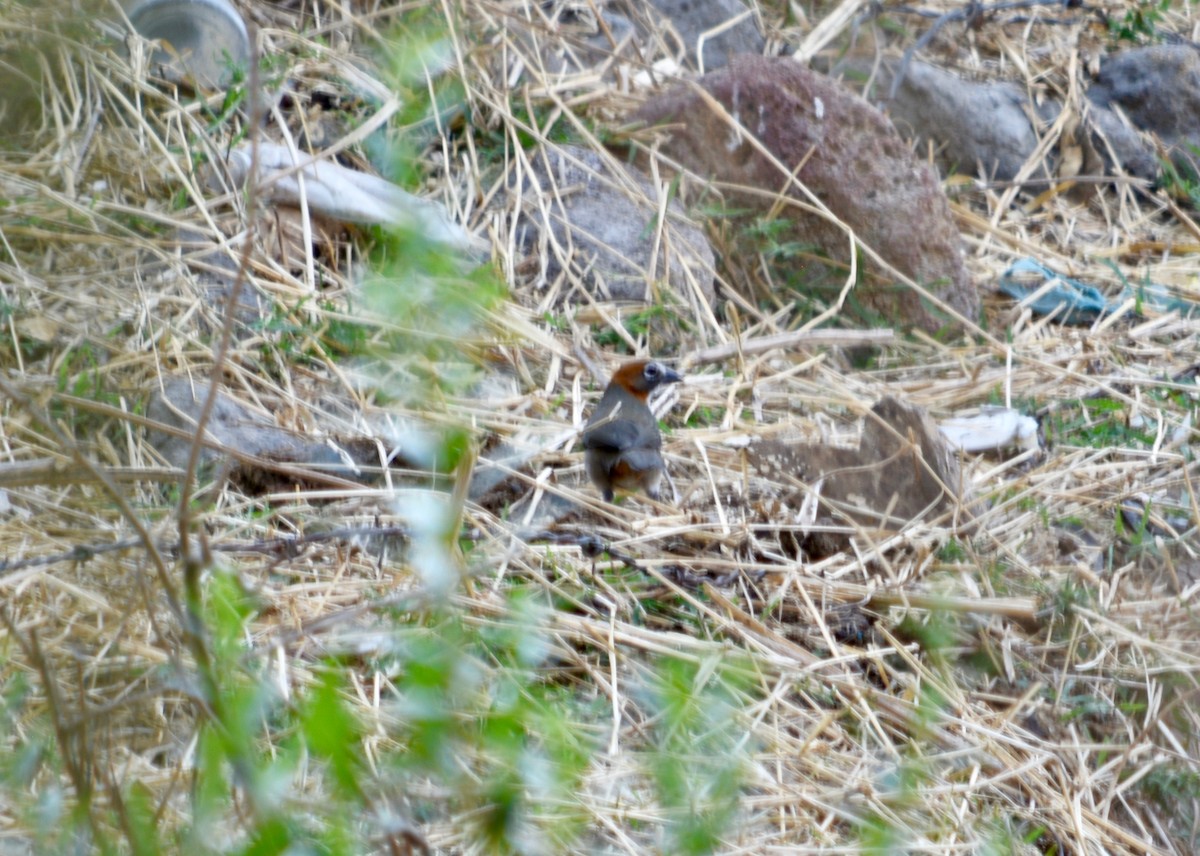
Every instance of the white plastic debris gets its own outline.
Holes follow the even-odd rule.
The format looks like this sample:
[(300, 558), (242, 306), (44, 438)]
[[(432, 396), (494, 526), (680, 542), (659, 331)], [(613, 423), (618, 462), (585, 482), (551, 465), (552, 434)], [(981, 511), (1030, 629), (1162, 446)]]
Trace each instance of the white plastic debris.
[[(264, 202), (299, 207), (301, 198), (301, 175), (303, 179), (303, 191), (310, 213), (343, 223), (390, 225), (419, 230), (427, 238), (480, 259), (486, 256), (488, 246), (453, 221), (439, 205), (413, 195), (383, 179), (301, 153), (295, 159), (287, 146), (261, 141), (258, 145), (257, 186)], [(230, 153), (228, 160), (229, 173), (234, 182), (242, 186), (249, 178), (253, 156), (251, 143), (244, 143)]]
[(806, 492), (795, 521), (801, 528), (802, 534), (807, 535), (809, 528), (816, 523), (819, 507), (819, 500), (825, 480), (823, 476)]
[(643, 70), (634, 74), (631, 80), (634, 87), (638, 89), (644, 89), (657, 86), (663, 78), (672, 78), (680, 75), (682, 70), (677, 61), (671, 58), (665, 58), (657, 61), (652, 65), (650, 70)]
[(1016, 446), (1023, 450), (1039, 448), (1037, 421), (1013, 409), (986, 406), (978, 415), (966, 417), (955, 417), (939, 423), (939, 430), (950, 444), (963, 451), (976, 452)]

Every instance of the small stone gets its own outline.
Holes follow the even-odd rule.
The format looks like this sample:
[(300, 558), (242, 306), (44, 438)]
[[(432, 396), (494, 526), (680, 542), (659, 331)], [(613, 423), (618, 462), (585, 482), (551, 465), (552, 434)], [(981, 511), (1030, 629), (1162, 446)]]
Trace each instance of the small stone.
[[(686, 305), (695, 297), (692, 280), (706, 301), (713, 297), (714, 257), (704, 232), (687, 220), (677, 200), (667, 204), (667, 224), (659, 241), (656, 235), (659, 191), (641, 174), (595, 152), (571, 146), (541, 149), (533, 159), (533, 173), (524, 187), (518, 237), (527, 253), (540, 255), (545, 246), (545, 280), (554, 281), (566, 267), (595, 299), (656, 303), (656, 291), (665, 287)], [(582, 302), (585, 298), (568, 294), (567, 299)]]
[[(781, 485), (800, 480), (812, 491), (820, 483), (817, 524), (854, 525), (884, 538), (919, 519), (931, 520), (951, 513), (966, 495), (956, 455), (942, 437), (935, 423), (923, 409), (890, 396), (881, 399), (865, 419), (859, 448), (765, 440), (748, 448), (747, 460), (763, 477)], [(832, 533), (812, 533), (806, 546), (817, 556), (827, 555), (846, 548), (849, 536)], [(809, 491), (801, 489), (784, 502), (799, 508)], [(959, 508), (960, 520), (946, 520), (947, 527), (971, 518), (968, 508)]]
[[(278, 427), (270, 417), (246, 405), (224, 391), (219, 391), (206, 425), (206, 436), (212, 442), (201, 449), (200, 464), (207, 469), (225, 464), (229, 475), (245, 488), (253, 491), (272, 490), (297, 482), (297, 478), (286, 471), (299, 467), (326, 474), (342, 480), (370, 481), (361, 468), (372, 464), (373, 443), (354, 440), (341, 443), (336, 449), (324, 441), (307, 438)], [(170, 433), (151, 429), (147, 438), (168, 464), (179, 469), (186, 468), (191, 452), (192, 440), (208, 394), (208, 382), (185, 377), (167, 378), (151, 395), (145, 412), (149, 419), (187, 434)], [(234, 457), (229, 450), (261, 459), (262, 466)], [(377, 471), (379, 463), (377, 453), (373, 462)]]

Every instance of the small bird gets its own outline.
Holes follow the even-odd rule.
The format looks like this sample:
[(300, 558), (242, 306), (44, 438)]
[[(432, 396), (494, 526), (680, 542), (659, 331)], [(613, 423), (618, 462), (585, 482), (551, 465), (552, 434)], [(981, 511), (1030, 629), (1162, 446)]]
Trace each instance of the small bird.
[(586, 472), (607, 501), (612, 501), (616, 490), (632, 492), (643, 488), (651, 498), (658, 499), (658, 488), (664, 469), (658, 425), (647, 403), (649, 394), (660, 385), (683, 381), (681, 375), (656, 361), (639, 360), (625, 363), (615, 372), (600, 401), (586, 424), (583, 435)]

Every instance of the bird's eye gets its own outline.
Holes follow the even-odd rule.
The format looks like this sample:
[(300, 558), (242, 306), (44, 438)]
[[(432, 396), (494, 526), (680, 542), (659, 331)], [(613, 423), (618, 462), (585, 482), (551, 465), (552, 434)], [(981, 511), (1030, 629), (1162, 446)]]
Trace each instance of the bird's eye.
[(648, 380), (654, 380), (659, 376), (660, 370), (658, 363), (651, 362), (646, 365), (644, 369), (644, 377)]

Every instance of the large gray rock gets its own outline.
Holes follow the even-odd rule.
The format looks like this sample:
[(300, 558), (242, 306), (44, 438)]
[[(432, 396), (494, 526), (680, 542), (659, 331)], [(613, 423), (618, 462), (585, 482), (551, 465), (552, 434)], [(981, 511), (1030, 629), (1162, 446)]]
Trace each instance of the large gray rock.
[(1143, 134), (1124, 116), (1120, 115), (1110, 107), (1098, 105), (1093, 102), (1086, 116), (1091, 144), (1102, 160), (1107, 174), (1115, 175), (1121, 170), (1133, 176), (1153, 181), (1159, 176), (1161, 169), (1159, 158), (1152, 141)]
[(1031, 120), (1031, 113), (1044, 122), (1052, 121), (1059, 111), (1057, 105), (1033, 108), (1025, 89), (1007, 81), (984, 82), (967, 80), (924, 62), (912, 61), (891, 96), (897, 63), (885, 64), (880, 70), (871, 100), (886, 110), (900, 133), (917, 141), (919, 151), (926, 151), (926, 143), (933, 143), (941, 161), (948, 169), (972, 175), (981, 171), (989, 179), (1012, 180), (1039, 144), (1038, 134)]
[[(735, 132), (691, 85), (678, 86), (648, 101), (634, 116), (650, 125), (670, 125), (670, 138), (662, 145), (665, 154), (702, 178), (720, 181), (733, 205), (764, 213), (778, 206), (774, 194), (787, 187), (787, 195), (805, 204), (807, 200), (788, 182), (790, 171), (862, 240), (891, 265), (917, 281), (971, 321), (978, 315), (979, 297), (964, 267), (959, 237), (947, 201), (931, 168), (917, 158), (886, 116), (835, 81), (799, 65), (793, 60), (743, 56), (734, 59), (728, 67), (705, 76), (698, 82), (782, 164), (783, 171), (744, 136)], [(947, 323), (948, 316), (935, 310), (912, 289), (895, 286), (885, 272), (867, 267), (876, 277), (856, 288), (850, 300), (895, 323), (936, 331)], [(793, 240), (817, 246), (836, 261), (849, 261), (847, 233), (827, 219), (795, 204), (779, 209), (794, 225)]]
[[(649, 6), (668, 22), (683, 43), (686, 61), (695, 68), (708, 72), (727, 65), (732, 57), (742, 54), (761, 54), (766, 43), (758, 29), (755, 17), (741, 0), (649, 0)], [(720, 28), (720, 34), (704, 37)], [(637, 15), (636, 11), (631, 9), (631, 15)], [(701, 52), (701, 38), (704, 38)]]
[(1200, 52), (1194, 44), (1180, 45), (1161, 45), (1132, 49), (1108, 58), (1102, 62), (1098, 78), (1088, 90), (1088, 98), (1099, 107), (1118, 107), (1139, 129), (1153, 133), (1163, 142), (1176, 165), (1200, 174), (1200, 158), (1193, 149), (1200, 146)]
[[(594, 299), (651, 302), (661, 299), (663, 290), (670, 290), (686, 305), (695, 297), (692, 282), (706, 301), (713, 297), (714, 257), (707, 238), (697, 226), (689, 222), (675, 199), (666, 206), (667, 222), (660, 241), (656, 235), (659, 192), (643, 175), (591, 150), (568, 146), (542, 149), (533, 157), (533, 173), (524, 186), (517, 236), (526, 252), (545, 262), (544, 278), (552, 282), (566, 269), (574, 275), (569, 280), (586, 289)], [(567, 292), (566, 299), (580, 301), (584, 296)]]
[[(896, 60), (876, 65), (872, 60), (850, 59), (839, 62), (835, 72), (870, 75), (874, 83), (865, 96), (886, 111), (901, 134), (916, 141), (918, 152), (933, 150), (942, 169), (1002, 181), (1014, 181), (1020, 170), (1041, 144), (1040, 135), (1058, 118), (1063, 105), (1052, 97), (1034, 103), (1025, 87), (1008, 81), (973, 81), (918, 60), (910, 62), (897, 83), (900, 62)], [(1117, 166), (1136, 177), (1155, 178), (1158, 168), (1153, 147), (1108, 107), (1093, 103), (1082, 118), (1083, 134), (1076, 134), (1070, 142), (1082, 149), (1083, 160), (1075, 166), (1085, 175), (1116, 174)], [(1049, 152), (1044, 165), (1028, 177), (1035, 179), (1071, 178), (1060, 175), (1061, 153), (1057, 147)]]
[(730, 57), (744, 53), (761, 54), (766, 44), (755, 17), (741, 0), (614, 0), (608, 3), (582, 4), (568, 2), (545, 5), (532, 20), (510, 19), (509, 25), (525, 49), (538, 55), (546, 70), (557, 75), (599, 70), (610, 72), (625, 63), (637, 70), (664, 58), (679, 59), (689, 68), (710, 71), (727, 64)]
[[(531, 68), (543, 68), (552, 75), (566, 75), (591, 72), (602, 69), (611, 76), (613, 67), (626, 63), (639, 62), (644, 33), (626, 15), (603, 6), (597, 8), (563, 3), (536, 11), (531, 6), (523, 9), (524, 16), (514, 15), (505, 22), (524, 55), (539, 58), (529, 64)], [(546, 13), (551, 16), (548, 23)]]

